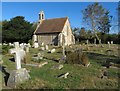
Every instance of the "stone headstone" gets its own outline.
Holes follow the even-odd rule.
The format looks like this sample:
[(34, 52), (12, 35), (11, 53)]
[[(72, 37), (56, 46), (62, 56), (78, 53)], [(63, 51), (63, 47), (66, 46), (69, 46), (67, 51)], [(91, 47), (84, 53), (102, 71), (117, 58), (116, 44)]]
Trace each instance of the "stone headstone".
[(14, 44), (10, 43), (9, 42), (9, 46), (14, 46)]
[(38, 48), (39, 46), (39, 45), (36, 41), (34, 44), (34, 48)]
[(50, 69), (57, 69), (61, 70), (63, 67), (63, 65), (61, 64), (56, 64)]
[(44, 43), (42, 41), (41, 45), (44, 46)]
[(53, 49), (52, 48), (51, 53), (53, 53), (57, 50)]
[(48, 50), (49, 49), (48, 45), (45, 45), (45, 49)]
[(110, 49), (110, 42), (108, 40), (108, 46)]
[(29, 53), (29, 47), (26, 47), (26, 53)]
[(30, 78), (30, 76), (28, 72), (25, 68), (20, 68), (22, 69), (15, 70), (11, 72), (10, 71), (10, 76), (8, 80), (7, 85), (8, 86), (12, 88), (16, 88), (17, 85), (24, 82)]
[(33, 35), (33, 41), (36, 42), (37, 40), (37, 35)]
[(47, 62), (45, 62), (40, 64), (39, 63), (38, 67), (41, 67), (49, 63)]
[(113, 41), (111, 41), (111, 44), (113, 44)]
[(94, 44), (96, 44), (96, 39), (94, 39)]
[(99, 44), (101, 44), (101, 38), (99, 41)]
[(28, 43), (27, 46), (30, 47), (31, 47), (30, 43)]
[(21, 47), (24, 51), (25, 47), (24, 43), (21, 43), (20, 45), (20, 49)]
[(58, 77), (61, 78), (65, 78), (66, 79), (69, 74), (69, 72), (67, 72), (67, 73), (59, 75)]
[(45, 48), (44, 46), (40, 48), (42, 49), (40, 50), (43, 50), (44, 52)]
[(43, 54), (42, 53), (38, 53), (38, 57), (39, 59), (43, 59)]
[(90, 40), (86, 40), (87, 46), (89, 42), (89, 41)]

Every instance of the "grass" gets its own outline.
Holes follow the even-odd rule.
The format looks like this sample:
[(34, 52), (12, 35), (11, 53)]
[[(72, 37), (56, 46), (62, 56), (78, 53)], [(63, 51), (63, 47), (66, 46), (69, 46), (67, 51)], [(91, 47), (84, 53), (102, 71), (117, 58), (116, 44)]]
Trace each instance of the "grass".
[[(62, 52), (61, 48), (57, 48), (55, 53), (47, 53), (47, 51), (45, 51), (43, 52), (44, 56), (44, 58), (46, 58), (48, 62), (49, 63), (40, 68), (37, 67), (27, 66), (23, 64), (22, 63), (22, 67), (27, 68), (25, 69), (30, 70), (30, 73), (29, 73), (31, 77), (30, 80), (27, 81), (17, 86), (18, 89), (117, 89), (118, 87), (118, 80), (120, 76), (117, 74), (120, 74), (120, 72), (117, 70), (119, 69), (111, 68), (108, 69), (101, 65), (107, 62), (105, 61), (111, 61), (119, 64), (119, 57), (118, 57), (111, 55), (106, 55), (105, 50), (106, 52), (107, 45), (104, 45), (104, 48), (99, 47), (101, 48), (92, 47), (91, 46), (89, 50), (84, 49), (87, 47), (85, 46), (76, 45), (71, 48), (68, 47), (65, 49), (69, 50), (77, 48), (83, 48), (87, 55), (91, 64), (90, 65), (89, 67), (85, 67), (82, 65), (74, 64), (62, 64), (64, 65), (63, 69), (60, 70), (56, 69), (51, 69), (54, 65), (59, 64), (55, 61), (52, 60), (57, 60), (62, 56)], [(15, 69), (15, 63), (10, 61), (9, 62), (9, 58), (13, 57), (13, 55), (7, 54), (5, 55), (3, 55), (3, 62), (4, 60), (3, 66), (5, 66), (8, 70), (12, 70)], [(30, 48), (30, 53), (27, 54), (27, 63), (40, 64), (31, 60), (31, 59), (33, 55), (39, 53), (37, 52), (42, 52), (39, 48), (35, 49), (34, 48)], [(103, 78), (103, 79), (100, 78), (101, 74), (101, 70), (106, 70), (108, 73), (108, 77), (107, 79)], [(57, 76), (63, 73), (65, 73), (67, 72), (71, 73), (69, 74), (67, 79), (63, 78), (58, 78)], [(115, 47), (118, 45), (114, 45), (111, 47)], [(114, 51), (118, 50), (114, 48)], [(104, 51), (99, 51), (102, 50)], [(4, 88), (6, 88), (5, 86)], [(51, 48), (52, 50), (52, 47)]]

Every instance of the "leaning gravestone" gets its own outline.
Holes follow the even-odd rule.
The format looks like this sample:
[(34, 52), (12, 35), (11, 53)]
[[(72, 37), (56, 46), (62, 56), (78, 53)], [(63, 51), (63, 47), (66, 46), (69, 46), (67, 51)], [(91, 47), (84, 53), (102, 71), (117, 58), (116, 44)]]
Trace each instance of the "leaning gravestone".
[(10, 48), (10, 53), (13, 54), (15, 54), (15, 60), (16, 66), (16, 70), (14, 70), (10, 72), (10, 76), (8, 80), (7, 86), (14, 88), (15, 88), (17, 84), (21, 83), (29, 79), (30, 77), (30, 75), (29, 75), (27, 70), (25, 68), (21, 68), (21, 60), (23, 60), (23, 58), (25, 55), (25, 51), (23, 49), (19, 48), (19, 42), (15, 42), (14, 45), (15, 43), (15, 48), (11, 49)]

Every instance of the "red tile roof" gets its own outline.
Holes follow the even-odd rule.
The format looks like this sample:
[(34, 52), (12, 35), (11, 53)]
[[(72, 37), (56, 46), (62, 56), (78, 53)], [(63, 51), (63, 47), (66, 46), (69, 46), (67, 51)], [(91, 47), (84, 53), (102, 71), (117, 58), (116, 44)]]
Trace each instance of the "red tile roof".
[(35, 32), (35, 34), (49, 33), (53, 33), (60, 32), (62, 31), (65, 23), (68, 18), (66, 17), (62, 18), (58, 18), (50, 19), (43, 20), (39, 27), (38, 28)]

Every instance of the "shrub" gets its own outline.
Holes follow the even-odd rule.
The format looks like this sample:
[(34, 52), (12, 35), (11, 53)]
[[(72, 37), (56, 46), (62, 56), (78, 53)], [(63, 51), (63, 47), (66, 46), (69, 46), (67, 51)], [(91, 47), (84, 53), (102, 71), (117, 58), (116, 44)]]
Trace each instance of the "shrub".
[(83, 51), (79, 49), (80, 50), (76, 50), (73, 52), (70, 51), (66, 52), (66, 63), (69, 64), (83, 64), (85, 66), (89, 63), (88, 58), (85, 53), (81, 52)]
[(13, 46), (6, 45), (2, 45), (2, 54), (4, 54), (8, 53), (9, 49), (13, 48)]

